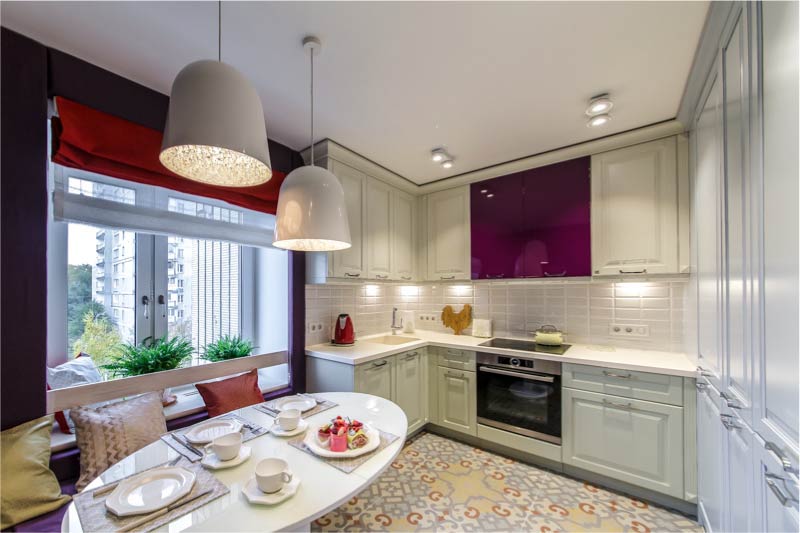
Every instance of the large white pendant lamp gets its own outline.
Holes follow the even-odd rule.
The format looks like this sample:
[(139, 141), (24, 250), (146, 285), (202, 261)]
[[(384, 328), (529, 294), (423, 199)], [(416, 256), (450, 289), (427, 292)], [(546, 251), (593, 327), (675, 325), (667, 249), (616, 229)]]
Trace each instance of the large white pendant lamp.
[(311, 52), (311, 154), (310, 165), (293, 170), (285, 179), (281, 186), (278, 202), (274, 246), (280, 248), (298, 251), (332, 251), (345, 249), (351, 246), (350, 234), (343, 188), (337, 178), (325, 168), (314, 166), (314, 91), (313, 74), (314, 54), (319, 52), (322, 43), (316, 37), (310, 36), (303, 40), (303, 47)]
[(183, 177), (207, 184), (232, 187), (246, 187), (266, 183), (272, 176), (264, 115), (260, 99), (255, 89), (241, 73), (231, 66), (221, 62), (221, 2), (219, 2), (219, 22), (218, 61), (204, 60), (191, 63), (180, 71), (173, 82), (165, 131), (159, 159), (166, 168)]

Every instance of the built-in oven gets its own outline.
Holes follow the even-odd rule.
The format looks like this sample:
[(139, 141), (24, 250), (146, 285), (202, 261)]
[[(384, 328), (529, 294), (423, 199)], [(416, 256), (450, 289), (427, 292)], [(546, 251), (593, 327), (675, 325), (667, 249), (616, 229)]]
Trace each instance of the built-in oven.
[(557, 444), (561, 444), (561, 363), (556, 361), (482, 353), (477, 353), (477, 411), (478, 423)]

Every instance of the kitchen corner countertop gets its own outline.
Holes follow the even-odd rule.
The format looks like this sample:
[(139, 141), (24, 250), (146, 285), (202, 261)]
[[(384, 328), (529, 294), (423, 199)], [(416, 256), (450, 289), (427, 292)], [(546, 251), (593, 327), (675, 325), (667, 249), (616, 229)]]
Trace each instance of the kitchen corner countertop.
[(348, 364), (356, 365), (418, 348), (429, 346), (471, 350), (505, 355), (518, 356), (619, 369), (695, 378), (697, 377), (696, 367), (684, 353), (625, 348), (603, 345), (572, 344), (568, 351), (563, 355), (556, 355), (500, 348), (478, 346), (489, 339), (462, 335), (457, 335), (422, 330), (418, 330), (413, 333), (398, 333), (397, 337), (412, 337), (418, 340), (396, 345), (387, 345), (375, 341), (391, 333), (370, 336), (358, 339), (353, 346), (336, 346), (326, 343), (306, 347), (305, 352), (307, 356)]

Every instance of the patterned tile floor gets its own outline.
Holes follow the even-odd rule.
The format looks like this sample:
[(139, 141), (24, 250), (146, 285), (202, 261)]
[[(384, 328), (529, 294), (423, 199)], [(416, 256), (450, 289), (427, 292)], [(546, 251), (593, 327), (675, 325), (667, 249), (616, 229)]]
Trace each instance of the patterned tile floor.
[(397, 459), (385, 473), (366, 490), (341, 507), (312, 523), (312, 531), (531, 531), (541, 532), (570, 531), (634, 532), (641, 533), (661, 531), (703, 531), (702, 527), (686, 516), (549, 471), (520, 462), (430, 433), (422, 433), (408, 442)]

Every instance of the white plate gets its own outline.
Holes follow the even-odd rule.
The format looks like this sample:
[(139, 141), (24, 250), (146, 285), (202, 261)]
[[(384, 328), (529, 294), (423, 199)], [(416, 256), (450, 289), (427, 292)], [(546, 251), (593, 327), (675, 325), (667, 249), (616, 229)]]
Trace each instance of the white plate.
[(226, 434), (240, 431), (242, 424), (238, 420), (232, 419), (222, 419), (218, 420), (210, 420), (199, 424), (184, 434), (190, 443), (195, 444), (204, 444), (210, 442), (216, 438)]
[(224, 461), (220, 460), (215, 453), (211, 452), (211, 451), (204, 456), (201, 464), (205, 467), (212, 470), (216, 470), (229, 468), (237, 466), (243, 463), (249, 459), (251, 455), (251, 448), (248, 446), (241, 446), (238, 456), (230, 460)]
[(278, 411), (282, 411), (290, 409), (297, 409), (303, 412), (307, 411), (315, 407), (317, 403), (315, 399), (308, 396), (295, 395), (293, 396), (289, 396), (278, 399), (275, 403), (275, 407)]
[(297, 427), (293, 430), (288, 430), (288, 431), (281, 429), (277, 422), (273, 424), (270, 430), (274, 435), (281, 437), (289, 437), (297, 435), (307, 430), (309, 423), (306, 421), (301, 419)]
[(170, 505), (190, 493), (195, 481), (195, 474), (183, 467), (164, 467), (150, 470), (122, 481), (105, 500), (105, 504), (108, 510), (118, 516), (128, 516), (151, 513)]
[(255, 477), (251, 477), (244, 485), (242, 492), (250, 503), (266, 505), (274, 505), (282, 502), (293, 496), (297, 491), (300, 484), (300, 479), (295, 475), (293, 475), (292, 481), (284, 485), (280, 491), (273, 493), (264, 493), (258, 487)]
[(365, 425), (363, 430), (368, 438), (368, 442), (364, 447), (356, 449), (348, 449), (343, 452), (332, 452), (327, 445), (323, 447), (319, 442), (317, 438), (317, 431), (309, 431), (306, 435), (304, 441), (308, 448), (315, 454), (322, 457), (337, 458), (351, 458), (360, 456), (373, 451), (380, 445), (380, 435), (379, 431), (369, 426)]

